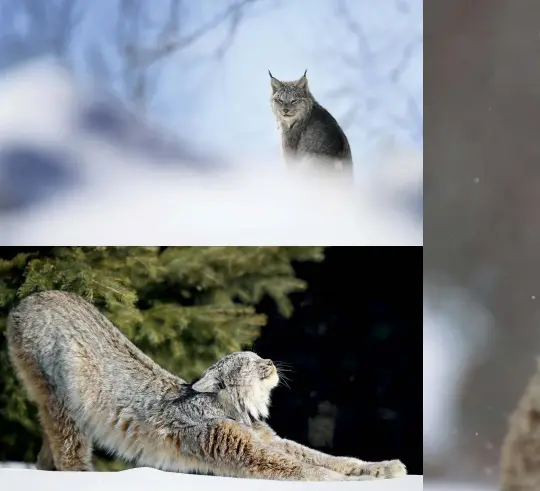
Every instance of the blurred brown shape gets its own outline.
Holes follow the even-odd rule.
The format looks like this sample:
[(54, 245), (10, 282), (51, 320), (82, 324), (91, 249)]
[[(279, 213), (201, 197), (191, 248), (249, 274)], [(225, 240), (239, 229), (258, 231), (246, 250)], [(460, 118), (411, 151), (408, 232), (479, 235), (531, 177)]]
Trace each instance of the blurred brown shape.
[(424, 229), (425, 243), (424, 260), (425, 282), (435, 284), (448, 284), (464, 288), (494, 317), (493, 341), (486, 358), (467, 374), (461, 405), (462, 458), (459, 477), (483, 477), (482, 469), (497, 465), (498, 451), (507, 427), (507, 416), (522, 393), (540, 348), (540, 229), (538, 215), (540, 201), (540, 2), (531, 0), (512, 2), (504, 0), (433, 0), (425, 3), (424, 20), (426, 38), (424, 71), (425, 77), (426, 136)]
[(502, 448), (501, 457), (501, 491), (535, 491), (540, 489), (540, 359), (539, 361), (537, 371), (531, 380), (517, 408), (511, 417), (509, 431)]

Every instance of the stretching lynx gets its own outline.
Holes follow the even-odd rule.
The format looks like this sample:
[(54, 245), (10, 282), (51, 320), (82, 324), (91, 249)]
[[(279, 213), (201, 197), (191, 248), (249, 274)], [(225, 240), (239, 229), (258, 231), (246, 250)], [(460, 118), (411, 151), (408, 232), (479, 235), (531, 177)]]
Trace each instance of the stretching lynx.
[(37, 405), (44, 432), (43, 443), (37, 463), (39, 469), (91, 471), (92, 444), (102, 447), (122, 458), (143, 465), (171, 471), (188, 471), (211, 472), (218, 475), (268, 479), (320, 481), (390, 478), (407, 474), (404, 465), (397, 460), (371, 463), (352, 458), (330, 456), (278, 437), (264, 421), (268, 414), (271, 390), (279, 383), (279, 376), (273, 363), (251, 352), (239, 352), (228, 355), (207, 369), (198, 380), (189, 383), (161, 368), (135, 346), (93, 306), (77, 295), (59, 291), (47, 291), (33, 294), (21, 301), (8, 317), (7, 334), (10, 357), (29, 396)]

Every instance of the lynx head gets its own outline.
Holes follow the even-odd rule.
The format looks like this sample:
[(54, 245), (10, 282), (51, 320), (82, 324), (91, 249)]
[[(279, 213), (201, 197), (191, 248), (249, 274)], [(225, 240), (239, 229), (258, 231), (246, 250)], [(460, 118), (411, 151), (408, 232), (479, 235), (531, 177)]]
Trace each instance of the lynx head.
[(279, 122), (290, 127), (296, 122), (306, 117), (309, 113), (313, 104), (313, 98), (309, 90), (306, 74), (307, 69), (303, 76), (296, 81), (288, 82), (281, 81), (272, 76), (269, 70), (271, 86), (271, 106), (274, 113)]
[(232, 417), (238, 418), (246, 422), (268, 417), (271, 390), (278, 385), (279, 377), (276, 368), (271, 360), (263, 359), (253, 352), (244, 351), (233, 353), (224, 357), (206, 370), (196, 382), (192, 384), (192, 389), (198, 392), (213, 393), (217, 394), (219, 402), (230, 412)]

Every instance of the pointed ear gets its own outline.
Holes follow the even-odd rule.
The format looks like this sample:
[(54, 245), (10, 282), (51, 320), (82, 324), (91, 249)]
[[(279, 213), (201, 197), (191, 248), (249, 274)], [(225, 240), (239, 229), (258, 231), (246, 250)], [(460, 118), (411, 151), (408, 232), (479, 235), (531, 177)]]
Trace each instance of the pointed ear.
[(307, 69), (306, 69), (302, 77), (295, 82), (295, 84), (298, 88), (303, 89), (307, 89), (308, 83), (306, 75), (307, 73)]
[(270, 75), (272, 91), (275, 92), (282, 86), (282, 83), (271, 74), (270, 70), (268, 70), (269, 75)]
[(202, 375), (200, 379), (195, 382), (192, 386), (192, 389), (198, 392), (209, 393), (217, 392), (220, 385), (218, 380), (213, 373), (209, 372), (211, 373), (206, 373)]

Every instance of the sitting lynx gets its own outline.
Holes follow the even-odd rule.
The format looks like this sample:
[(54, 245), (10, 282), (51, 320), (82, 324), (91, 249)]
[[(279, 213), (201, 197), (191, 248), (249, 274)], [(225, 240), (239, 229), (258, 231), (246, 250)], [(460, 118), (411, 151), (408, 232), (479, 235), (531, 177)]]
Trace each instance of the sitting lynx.
[(92, 444), (105, 448), (121, 458), (143, 465), (171, 471), (194, 470), (228, 476), (269, 479), (321, 481), (388, 478), (406, 475), (405, 467), (397, 460), (371, 463), (351, 458), (329, 456), (277, 436), (264, 422), (268, 412), (271, 391), (278, 384), (279, 376), (273, 363), (251, 352), (239, 352), (228, 355), (210, 367), (194, 383), (188, 383), (158, 366), (137, 348), (93, 306), (77, 295), (58, 291), (35, 293), (21, 301), (8, 317), (7, 335), (11, 359), (31, 399), (37, 404), (44, 432), (43, 445), (38, 458), (38, 468), (52, 470), (91, 471)]
[(289, 167), (294, 168), (299, 166), (313, 170), (335, 173), (348, 177), (352, 176), (353, 163), (349, 142), (344, 132), (334, 117), (316, 101), (309, 88), (306, 73), (296, 81), (280, 81), (269, 72), (271, 85), (271, 107), (276, 119), (281, 133), (282, 147), (285, 159)]

